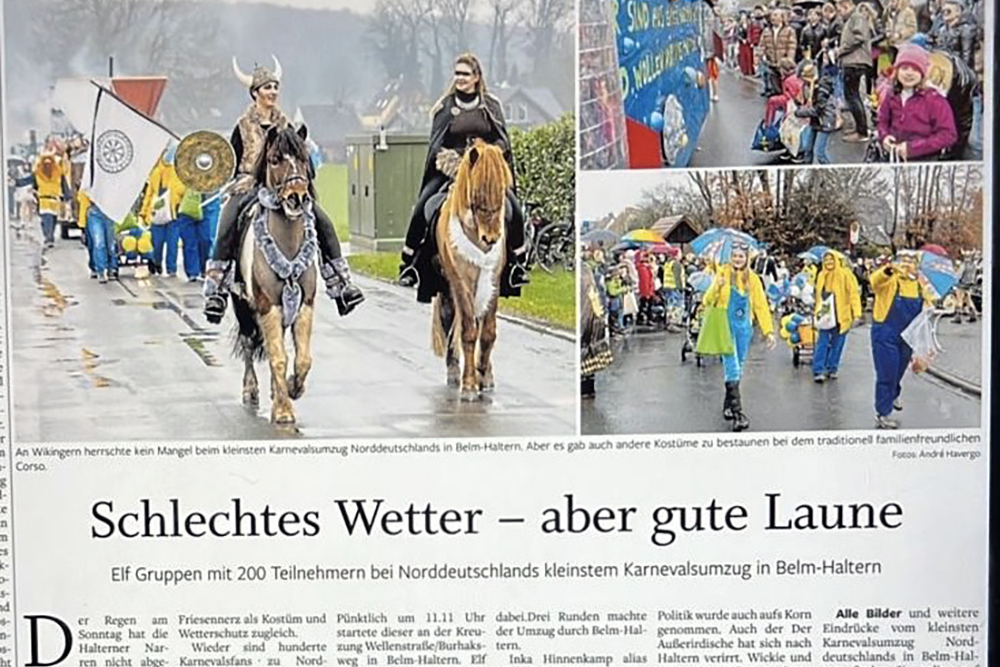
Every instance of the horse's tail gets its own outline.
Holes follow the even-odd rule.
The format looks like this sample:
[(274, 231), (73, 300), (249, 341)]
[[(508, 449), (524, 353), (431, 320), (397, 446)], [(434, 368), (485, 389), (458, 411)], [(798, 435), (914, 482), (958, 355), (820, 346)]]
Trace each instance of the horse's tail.
[(442, 295), (437, 295), (433, 298), (432, 317), (432, 347), (436, 356), (443, 357), (446, 353), (448, 345), (447, 342), (447, 332), (445, 332), (442, 320), (441, 303)]
[(237, 322), (233, 330), (233, 355), (241, 359), (252, 361), (261, 361), (266, 357), (263, 335), (250, 304), (239, 296), (234, 295), (232, 301)]

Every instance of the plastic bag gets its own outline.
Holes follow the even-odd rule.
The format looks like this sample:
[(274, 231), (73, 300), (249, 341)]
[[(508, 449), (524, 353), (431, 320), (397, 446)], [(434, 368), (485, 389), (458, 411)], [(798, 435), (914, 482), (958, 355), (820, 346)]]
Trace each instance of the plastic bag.
[(718, 307), (710, 307), (706, 309), (696, 345), (696, 352), (703, 356), (730, 355), (736, 352), (729, 324), (727, 308)]
[(822, 300), (819, 307), (816, 318), (816, 328), (823, 330), (831, 330), (836, 328), (837, 324), (834, 293), (828, 293)]
[(908, 325), (900, 335), (913, 352), (911, 364), (911, 370), (916, 373), (925, 372), (940, 351), (940, 347), (937, 344), (933, 326), (933, 316), (932, 309), (926, 308)]

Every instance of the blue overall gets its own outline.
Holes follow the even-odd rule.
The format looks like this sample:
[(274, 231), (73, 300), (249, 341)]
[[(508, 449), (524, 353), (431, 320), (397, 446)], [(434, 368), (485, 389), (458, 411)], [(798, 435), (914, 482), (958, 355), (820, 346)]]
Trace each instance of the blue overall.
[(735, 354), (722, 356), (725, 382), (739, 382), (742, 374), (742, 369), (746, 359), (750, 342), (752, 337), (752, 324), (748, 292), (741, 294), (735, 286), (731, 286), (728, 307), (728, 318), (730, 330), (734, 342)]
[[(813, 375), (828, 373), (837, 373), (848, 334), (840, 332), (840, 324), (838, 320), (836, 326), (828, 330), (818, 330), (813, 361)], [(826, 296), (827, 292), (825, 290), (822, 296)]]
[(874, 323), (871, 330), (872, 349), (876, 375), (875, 398), (875, 410), (877, 415), (885, 417), (892, 413), (894, 400), (900, 395), (902, 379), (912, 356), (912, 350), (902, 338), (901, 334), (923, 309), (923, 300), (919, 297), (903, 297), (896, 295), (883, 322)]

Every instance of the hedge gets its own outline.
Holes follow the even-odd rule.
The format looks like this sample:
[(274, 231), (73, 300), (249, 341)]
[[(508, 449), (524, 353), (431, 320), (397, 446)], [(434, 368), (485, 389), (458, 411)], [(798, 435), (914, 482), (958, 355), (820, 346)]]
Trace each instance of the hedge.
[(575, 212), (574, 202), (575, 192), (575, 120), (573, 114), (568, 114), (555, 121), (527, 130), (516, 128), (511, 129), (512, 150), (514, 154), (519, 199), (523, 202), (533, 202), (540, 205), (542, 216), (551, 221), (573, 221)]

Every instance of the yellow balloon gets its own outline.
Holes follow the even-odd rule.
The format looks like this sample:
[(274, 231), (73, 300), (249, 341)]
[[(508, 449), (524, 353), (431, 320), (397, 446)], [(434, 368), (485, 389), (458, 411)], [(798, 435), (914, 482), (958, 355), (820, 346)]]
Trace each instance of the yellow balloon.
[(137, 247), (137, 240), (134, 236), (128, 235), (123, 238), (121, 245), (124, 252), (129, 253), (135, 252)]
[(144, 255), (152, 252), (153, 248), (151, 235), (147, 232), (142, 235), (137, 244), (137, 250), (139, 253)]

